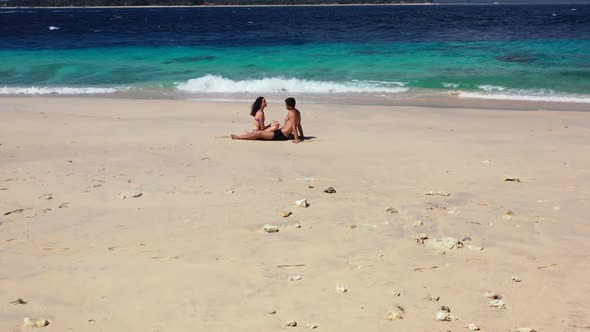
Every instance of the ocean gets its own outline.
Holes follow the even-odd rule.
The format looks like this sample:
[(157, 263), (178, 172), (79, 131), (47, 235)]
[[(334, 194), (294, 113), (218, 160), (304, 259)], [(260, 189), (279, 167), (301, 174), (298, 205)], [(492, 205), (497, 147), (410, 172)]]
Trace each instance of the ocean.
[(393, 98), (443, 94), (451, 94), (466, 98), (573, 102), (590, 103), (590, 5), (465, 5), (253, 7), (150, 8), (0, 9), (0, 94), (124, 94), (184, 98), (205, 96), (231, 99), (260, 94), (341, 96), (348, 95)]

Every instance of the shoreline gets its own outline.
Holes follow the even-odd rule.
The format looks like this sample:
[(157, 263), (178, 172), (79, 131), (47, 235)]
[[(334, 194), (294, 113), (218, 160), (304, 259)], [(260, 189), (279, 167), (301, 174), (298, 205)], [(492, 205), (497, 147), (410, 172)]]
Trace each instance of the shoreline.
[(499, 110), (508, 111), (512, 110), (525, 111), (567, 111), (590, 112), (590, 105), (586, 103), (543, 101), (517, 100), (488, 99), (484, 98), (464, 98), (451, 94), (434, 94), (423, 96), (402, 97), (394, 96), (389, 98), (361, 95), (354, 96), (348, 95), (328, 95), (320, 96), (300, 93), (300, 94), (253, 93), (231, 94), (189, 94), (185, 95), (173, 94), (165, 95), (142, 92), (115, 92), (100, 94), (79, 94), (75, 95), (61, 94), (39, 94), (35, 95), (9, 94), (0, 95), (0, 100), (13, 98), (36, 99), (41, 99), (45, 98), (63, 100), (71, 99), (90, 100), (138, 100), (163, 101), (170, 100), (196, 102), (208, 102), (221, 103), (225, 102), (236, 103), (248, 103), (260, 95), (266, 96), (269, 101), (276, 102), (281, 102), (288, 96), (294, 96), (301, 104), (368, 106), (394, 106), (415, 107), (474, 109)]

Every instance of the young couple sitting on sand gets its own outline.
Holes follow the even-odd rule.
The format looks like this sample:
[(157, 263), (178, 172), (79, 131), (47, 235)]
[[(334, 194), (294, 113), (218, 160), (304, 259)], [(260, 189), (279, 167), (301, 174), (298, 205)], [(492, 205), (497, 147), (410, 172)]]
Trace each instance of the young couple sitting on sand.
[(279, 123), (274, 121), (269, 125), (265, 125), (265, 120), (264, 109), (268, 106), (264, 97), (258, 97), (254, 103), (253, 103), (250, 115), (254, 117), (254, 131), (241, 135), (232, 134), (231, 139), (252, 140), (261, 140), (284, 141), (290, 139), (290, 136), (293, 135), (293, 143), (298, 143), (304, 139), (301, 123), (301, 116), (300, 111), (295, 108), (296, 103), (295, 99), (291, 97), (286, 99), (285, 102), (287, 113), (284, 125), (281, 127)]

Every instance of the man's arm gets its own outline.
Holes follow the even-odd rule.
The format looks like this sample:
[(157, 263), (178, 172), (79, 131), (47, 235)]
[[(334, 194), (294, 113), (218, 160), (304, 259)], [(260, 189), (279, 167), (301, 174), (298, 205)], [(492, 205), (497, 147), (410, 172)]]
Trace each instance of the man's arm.
[(298, 143), (300, 142), (299, 138), (298, 129), (300, 125), (300, 121), (297, 120), (299, 120), (295, 113), (296, 112), (289, 112), (289, 114), (288, 116), (293, 126), (293, 132), (294, 138), (293, 143)]
[(299, 115), (299, 122), (297, 128), (299, 132), (300, 138), (302, 141), (305, 138), (303, 132), (302, 126), (301, 123), (301, 119)]

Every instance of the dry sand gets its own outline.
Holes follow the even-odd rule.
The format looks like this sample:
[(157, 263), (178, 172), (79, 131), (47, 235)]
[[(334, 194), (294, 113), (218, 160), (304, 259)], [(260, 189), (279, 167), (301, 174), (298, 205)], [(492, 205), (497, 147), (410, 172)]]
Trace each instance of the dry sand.
[[(314, 138), (302, 143), (233, 141), (226, 136), (250, 128), (246, 103), (54, 98), (5, 98), (0, 100), (0, 331), (21, 331), (24, 317), (48, 319), (50, 324), (39, 331), (272, 331), (306, 329), (308, 324), (317, 325), (317, 331), (464, 331), (469, 323), (475, 323), (484, 331), (513, 331), (518, 327), (532, 327), (540, 331), (588, 331), (590, 324), (590, 224), (590, 113), (580, 112), (450, 109), (313, 104), (300, 104), (305, 134)], [(446, 236), (463, 241), (464, 247), (445, 250), (444, 255), (431, 248), (428, 241)], [(500, 293), (507, 308), (491, 308), (485, 291)], [(433, 319), (444, 304), (458, 320), (443, 323)], [(270, 103), (266, 119), (283, 119), (283, 105)], [(406, 311), (403, 320), (387, 320), (389, 310), (398, 305)], [(421, 245), (411, 238), (422, 232), (431, 238)], [(279, 225), (278, 233), (264, 233), (264, 224)], [(309, 208), (296, 207), (295, 200), (307, 197)], [(428, 191), (447, 191), (451, 196), (425, 196)], [(121, 193), (142, 193), (141, 197), (121, 199)], [(520, 178), (521, 182), (503, 181), (507, 176)], [(438, 302), (425, 299), (428, 295), (441, 297)], [(10, 304), (21, 297), (27, 304)], [(298, 327), (283, 326), (294, 319)], [(294, 213), (282, 219), (281, 210)], [(322, 192), (332, 185), (335, 194)], [(399, 213), (385, 212), (391, 206)], [(337, 284), (349, 291), (338, 292)], [(3, 215), (18, 208), (24, 211)]]

